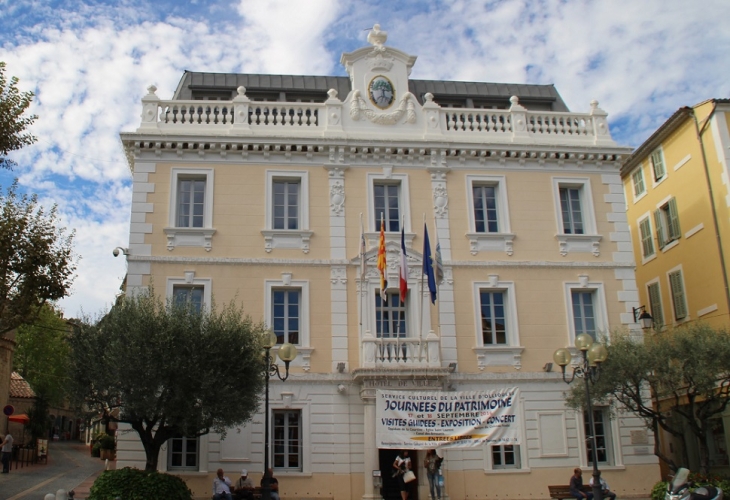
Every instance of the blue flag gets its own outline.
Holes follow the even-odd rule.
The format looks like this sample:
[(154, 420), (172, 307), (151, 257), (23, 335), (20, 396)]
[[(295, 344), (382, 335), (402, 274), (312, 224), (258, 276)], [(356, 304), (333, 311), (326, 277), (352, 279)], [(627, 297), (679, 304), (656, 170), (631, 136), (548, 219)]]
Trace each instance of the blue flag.
[(423, 259), (423, 272), (426, 276), (428, 281), (428, 285), (431, 297), (432, 304), (435, 304), (437, 296), (437, 289), (433, 265), (433, 257), (431, 251), (428, 233), (426, 225), (424, 223), (424, 236)]

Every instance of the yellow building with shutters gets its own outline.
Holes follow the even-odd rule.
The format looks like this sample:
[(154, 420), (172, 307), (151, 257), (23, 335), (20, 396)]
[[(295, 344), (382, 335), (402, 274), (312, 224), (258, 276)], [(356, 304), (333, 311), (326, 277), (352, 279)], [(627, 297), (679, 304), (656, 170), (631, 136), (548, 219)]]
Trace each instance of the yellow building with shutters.
[[(728, 268), (730, 255), (730, 99), (711, 99), (694, 106), (680, 108), (622, 164), (621, 172), (627, 203), (627, 213), (636, 261), (636, 278), (642, 310), (634, 312), (637, 316), (645, 311), (652, 316), (655, 330), (701, 321), (716, 327), (730, 327), (730, 296)], [(718, 468), (727, 468), (729, 443), (722, 422), (719, 418), (713, 429), (710, 454), (711, 466)], [(677, 451), (667, 448), (667, 452), (677, 455)], [(690, 449), (690, 461), (695, 459)]]

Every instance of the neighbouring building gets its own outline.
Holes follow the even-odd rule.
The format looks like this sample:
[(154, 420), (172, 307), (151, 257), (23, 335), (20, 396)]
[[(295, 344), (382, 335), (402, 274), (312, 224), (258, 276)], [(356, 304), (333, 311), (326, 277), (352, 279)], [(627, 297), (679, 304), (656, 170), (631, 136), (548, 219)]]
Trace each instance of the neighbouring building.
[[(730, 256), (730, 193), (729, 189), (730, 139), (728, 128), (730, 117), (730, 99), (712, 99), (691, 107), (681, 107), (623, 162), (621, 173), (628, 207), (627, 214), (633, 242), (640, 303), (653, 319), (655, 331), (700, 320), (716, 327), (727, 327), (730, 323), (730, 291), (728, 287), (728, 260)], [(727, 474), (730, 470), (727, 453), (730, 435), (724, 431), (730, 423), (730, 411), (712, 426), (710, 444), (710, 463), (714, 470)], [(681, 462), (682, 453), (668, 436), (662, 436), (666, 453)], [(689, 440), (688, 453), (691, 467), (698, 468), (698, 451)]]
[[(600, 337), (615, 328), (629, 328), (641, 335), (631, 311), (640, 305), (619, 167), (631, 150), (612, 141), (605, 112), (593, 101), (588, 112), (571, 112), (553, 86), (409, 79), (416, 57), (384, 45), (387, 36), (376, 27), (367, 38), (371, 45), (341, 56), (347, 77), (200, 73), (185, 72), (171, 100), (162, 100), (152, 86), (142, 100), (142, 123), (136, 131), (120, 134), (133, 172), (133, 196), (126, 291), (154, 284), (169, 297), (187, 297), (200, 304), (240, 300), (248, 313), (267, 322), (281, 340), (295, 343), (299, 353), (287, 382), (271, 381), (271, 456), (284, 498), (376, 499), (393, 497), (391, 466), (397, 451), (376, 447), (375, 391), (490, 391), (508, 386), (519, 388), (519, 444), (444, 449), (446, 488), (450, 498), (548, 498), (547, 484), (566, 484), (575, 466), (590, 468), (584, 415), (564, 407), (565, 383), (551, 362), (555, 349), (572, 345), (578, 332)], [(161, 451), (160, 468), (182, 475), (200, 498), (209, 496), (210, 481), (219, 466), (232, 475), (247, 467), (257, 481), (263, 470), (264, 417), (261, 413), (245, 426), (220, 436), (173, 440)], [(646, 496), (660, 474), (644, 423), (630, 415), (597, 408), (599, 457), (602, 472), (621, 497)], [(433, 246), (439, 243), (445, 272), (433, 307), (421, 278), (425, 219)], [(119, 426), (117, 466), (144, 466), (144, 453), (134, 434)], [(384, 220), (390, 301), (381, 301), (378, 262), (380, 219)], [(402, 230), (408, 257), (407, 300), (402, 307), (397, 299)], [(429, 497), (422, 450), (415, 455), (418, 499)], [(373, 471), (381, 471), (383, 490), (374, 485)], [(361, 262), (361, 236), (364, 232), (366, 252)]]

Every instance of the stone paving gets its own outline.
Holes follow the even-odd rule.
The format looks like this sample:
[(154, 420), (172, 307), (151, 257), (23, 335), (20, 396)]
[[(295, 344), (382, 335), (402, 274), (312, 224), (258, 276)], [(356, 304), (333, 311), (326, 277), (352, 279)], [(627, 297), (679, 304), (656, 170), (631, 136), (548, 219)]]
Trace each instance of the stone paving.
[(49, 443), (48, 464), (37, 464), (16, 469), (14, 461), (9, 474), (0, 474), (0, 500), (43, 500), (46, 495), (61, 489), (77, 491), (76, 499), (85, 499), (94, 478), (105, 468), (105, 462), (97, 458), (90, 457), (89, 447), (79, 442), (67, 441), (58, 441)]

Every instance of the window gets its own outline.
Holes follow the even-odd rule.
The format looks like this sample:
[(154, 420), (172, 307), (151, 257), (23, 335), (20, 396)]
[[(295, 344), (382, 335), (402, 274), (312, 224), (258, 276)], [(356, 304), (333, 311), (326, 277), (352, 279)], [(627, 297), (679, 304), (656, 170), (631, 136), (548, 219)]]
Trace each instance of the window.
[(406, 305), (400, 303), (399, 292), (387, 292), (387, 300), (383, 301), (379, 292), (375, 292), (375, 305), (377, 338), (402, 338), (407, 337)]
[[(594, 424), (596, 433), (596, 444), (597, 460), (599, 464), (610, 465), (613, 461), (611, 443), (611, 431), (610, 422), (606, 409), (600, 408), (593, 411)], [(588, 413), (584, 411), (584, 430), (586, 438), (586, 446), (587, 460), (589, 464), (593, 464), (593, 442)]]
[(493, 469), (517, 469), (521, 468), (520, 449), (519, 445), (494, 445), (491, 447), (492, 457), (492, 465)]
[(300, 329), (301, 309), (301, 289), (276, 289), (272, 291), (272, 302), (273, 306), (272, 321), (272, 328), (277, 337), (277, 344), (291, 343), (296, 344), (300, 343), (299, 333)]
[(206, 182), (206, 178), (189, 178), (181, 176), (178, 181), (177, 206), (177, 222), (176, 227), (202, 228), (204, 224), (204, 216), (205, 200)]
[(374, 197), (374, 220), (376, 223), (376, 230), (380, 229), (381, 219), (385, 225), (385, 231), (390, 232), (400, 232), (401, 217), (400, 196), (400, 183), (386, 183), (379, 181), (374, 183), (373, 187)]
[(500, 281), (498, 275), (489, 275), (489, 281), (473, 283), (475, 335), (476, 345), (473, 349), (476, 355), (479, 369), (483, 369), (487, 366), (513, 366), (518, 370), (521, 366), (521, 355), (523, 348), (520, 344), (514, 282)]
[(273, 229), (284, 229), (295, 230), (299, 229), (300, 181), (275, 180), (273, 184)]
[(494, 233), (499, 232), (499, 226), (497, 212), (497, 187), (493, 185), (473, 185), (472, 192), (474, 203), (474, 209), (475, 231), (481, 233), (489, 232)]
[(573, 291), (572, 296), (573, 317), (575, 336), (585, 333), (596, 339), (596, 329), (595, 314), (593, 300), (593, 292)]
[(597, 228), (592, 198), (590, 182), (589, 178), (553, 178), (555, 209), (558, 225), (558, 232), (556, 236), (560, 246), (560, 254), (564, 256), (571, 252), (589, 252), (596, 256), (600, 255), (600, 242), (602, 238), (597, 232)]
[(309, 210), (308, 175), (307, 171), (267, 170), (266, 175), (266, 214), (265, 229), (261, 231), (265, 241), (265, 249), (268, 253), (277, 248), (301, 249), (305, 254), (309, 252), (310, 239), (313, 232), (309, 230)]
[(482, 337), (483, 345), (491, 345), (506, 344), (506, 334), (505, 293), (501, 291), (495, 292), (484, 290), (480, 291), (481, 319)]
[(650, 312), (653, 319), (654, 328), (659, 329), (664, 325), (664, 318), (660, 290), (660, 286), (658, 282), (655, 282), (648, 285), (647, 289), (649, 298)]
[(679, 271), (670, 272), (668, 276), (674, 314), (674, 319), (677, 321), (682, 320), (687, 318), (687, 308), (682, 273), (680, 269)]
[(654, 178), (657, 183), (659, 181), (666, 176), (666, 170), (663, 155), (661, 147), (653, 152), (650, 157), (650, 160), (654, 174)]
[(678, 212), (675, 198), (670, 198), (657, 209), (654, 213), (657, 237), (657, 243), (660, 249), (662, 249), (672, 242), (678, 240), (681, 236), (681, 232), (679, 223)]
[(273, 415), (273, 467), (278, 470), (302, 471), (302, 419), (300, 410), (274, 410)]
[(655, 251), (653, 240), (653, 234), (652, 234), (650, 218), (648, 216), (639, 222), (639, 233), (642, 249), (642, 255), (644, 259), (645, 259), (654, 255)]
[(215, 232), (212, 225), (213, 219), (213, 197), (214, 175), (213, 169), (202, 169), (172, 168), (171, 173), (170, 200), (168, 227), (163, 229), (167, 237), (167, 249), (172, 250), (178, 246), (196, 246), (203, 247), (209, 252), (212, 247), (212, 237)]
[(479, 251), (504, 251), (509, 255), (513, 255), (513, 245), (514, 235), (510, 231), (510, 227), (507, 198), (506, 181), (504, 176), (466, 175), (468, 212), (470, 229), (466, 236), (470, 241), (470, 248), (472, 255), (476, 255)]
[(200, 312), (205, 302), (204, 299), (204, 286), (174, 285), (173, 288), (173, 301), (176, 306), (181, 307), (192, 307), (196, 312)]
[(580, 189), (573, 187), (561, 187), (559, 191), (563, 228), (564, 234), (584, 234), (584, 228), (581, 204)]
[(634, 197), (637, 198), (645, 193), (645, 186), (644, 181), (643, 170), (640, 165), (632, 174), (633, 187), (634, 191)]
[(179, 435), (168, 440), (168, 470), (198, 470), (199, 466), (198, 462), (199, 452), (199, 438), (189, 438)]

